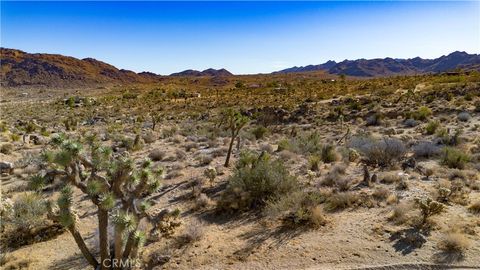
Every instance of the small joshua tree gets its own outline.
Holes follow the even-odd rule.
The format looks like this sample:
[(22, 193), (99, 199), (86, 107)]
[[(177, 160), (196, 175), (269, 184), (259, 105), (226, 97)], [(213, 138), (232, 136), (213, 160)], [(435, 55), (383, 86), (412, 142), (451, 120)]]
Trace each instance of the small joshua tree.
[[(70, 231), (83, 255), (94, 269), (109, 269), (111, 265), (117, 264), (112, 269), (121, 269), (133, 261), (138, 254), (138, 250), (143, 244), (145, 240), (145, 233), (139, 230), (139, 223), (148, 217), (146, 211), (148, 207), (148, 196), (159, 189), (160, 181), (157, 172), (151, 172), (151, 160), (145, 160), (137, 170), (132, 159), (124, 156), (114, 157), (110, 148), (101, 146), (94, 137), (87, 139), (87, 147), (88, 151), (84, 150), (84, 145), (76, 141), (68, 139), (61, 135), (52, 139), (53, 150), (45, 152), (44, 157), (49, 166), (51, 172), (62, 179), (65, 184), (56, 203), (49, 202), (49, 217), (59, 222)], [(78, 229), (78, 223), (73, 204), (73, 191), (75, 187), (88, 196), (97, 209), (99, 231), (100, 261), (98, 261), (86, 245)], [(113, 239), (109, 239), (109, 226), (113, 227), (114, 234)], [(112, 246), (113, 254), (109, 254)], [(109, 224), (110, 219), (114, 224)]]
[(155, 129), (157, 125), (162, 119), (162, 117), (160, 113), (158, 112), (151, 112), (150, 115), (152, 123), (152, 130), (156, 130)]
[(208, 178), (210, 182), (210, 186), (211, 185), (213, 184), (215, 179), (217, 175), (217, 173), (216, 169), (212, 167), (208, 167), (208, 168), (204, 170), (204, 176)]
[(230, 108), (222, 113), (220, 125), (225, 127), (230, 132), (231, 138), (227, 154), (226, 160), (224, 166), (228, 168), (233, 145), (235, 140), (239, 134), (240, 130), (249, 122), (249, 118), (241, 114), (241, 113)]

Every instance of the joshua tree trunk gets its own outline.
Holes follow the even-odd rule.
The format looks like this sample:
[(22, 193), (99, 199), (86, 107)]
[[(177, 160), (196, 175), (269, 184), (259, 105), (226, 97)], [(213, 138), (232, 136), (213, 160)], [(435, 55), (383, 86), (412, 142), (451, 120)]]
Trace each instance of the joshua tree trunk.
[[(120, 265), (120, 263), (122, 259), (123, 254), (122, 250), (123, 244), (123, 235), (124, 229), (118, 226), (116, 226), (115, 231), (115, 236), (114, 251), (115, 253), (114, 258), (116, 263)], [(121, 269), (121, 267), (117, 266), (118, 267), (114, 267), (114, 269)]]
[(86, 258), (90, 265), (94, 267), (94, 269), (97, 269), (99, 263), (91, 253), (87, 247), (80, 233), (75, 226), (76, 225), (71, 225), (68, 229), (74, 238), (74, 239), (82, 253), (85, 258)]
[(99, 208), (98, 213), (99, 230), (100, 252), (101, 260), (100, 265), (101, 263), (101, 270), (105, 270), (109, 268), (104, 265), (105, 260), (110, 259), (109, 254), (108, 228), (108, 211)]
[(234, 134), (232, 134), (231, 140), (229, 146), (226, 159), (224, 166), (227, 167), (229, 166), (229, 163), (232, 150), (235, 138)]

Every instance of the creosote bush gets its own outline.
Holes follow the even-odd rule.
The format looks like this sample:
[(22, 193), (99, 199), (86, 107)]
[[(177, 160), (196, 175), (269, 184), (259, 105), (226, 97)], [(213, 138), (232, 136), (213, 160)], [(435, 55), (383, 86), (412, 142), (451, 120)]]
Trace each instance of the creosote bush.
[(382, 167), (391, 166), (395, 162), (402, 160), (406, 153), (406, 148), (403, 142), (397, 139), (393, 138), (385, 138), (377, 140), (367, 137), (353, 137), (348, 143), (349, 147), (355, 148), (363, 154), (365, 158), (365, 163), (372, 165), (377, 165)]
[(228, 180), (228, 185), (222, 196), (218, 205), (222, 209), (236, 211), (263, 208), (267, 200), (276, 200), (288, 193), (292, 192), (298, 189), (299, 185), (296, 178), (290, 174), (281, 160), (272, 160), (268, 154), (262, 153), (257, 158), (252, 158), (252, 154), (244, 154), (237, 164), (234, 174)]
[(445, 147), (443, 151), (442, 163), (448, 167), (450, 168), (463, 169), (464, 169), (466, 165), (470, 160), (470, 156), (462, 151), (452, 147)]

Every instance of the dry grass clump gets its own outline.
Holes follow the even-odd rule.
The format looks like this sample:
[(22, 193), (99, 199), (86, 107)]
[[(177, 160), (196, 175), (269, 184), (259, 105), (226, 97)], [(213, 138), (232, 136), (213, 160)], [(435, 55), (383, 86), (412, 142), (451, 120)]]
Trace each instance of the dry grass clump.
[(477, 200), (468, 207), (469, 211), (475, 214), (480, 214), (480, 200)]
[(385, 201), (391, 194), (391, 193), (387, 188), (383, 187), (377, 187), (372, 194), (373, 198), (379, 201)]
[(414, 213), (415, 209), (415, 204), (411, 202), (403, 202), (394, 206), (392, 211), (388, 219), (394, 223), (398, 225), (404, 224), (408, 224), (412, 223), (412, 219), (417, 215)]
[(184, 242), (187, 243), (192, 243), (200, 241), (204, 236), (205, 232), (204, 231), (204, 225), (201, 223), (197, 221), (191, 223), (186, 227), (182, 236)]
[(382, 174), (380, 177), (380, 182), (382, 183), (389, 184), (398, 183), (403, 180), (403, 176), (395, 172), (389, 172)]
[(470, 247), (470, 243), (469, 239), (465, 236), (465, 234), (458, 232), (449, 232), (444, 234), (438, 244), (438, 248), (445, 252), (463, 252), (469, 248)]
[(211, 199), (205, 194), (204, 193), (200, 193), (195, 199), (195, 209), (203, 209), (208, 207), (212, 205), (213, 203)]
[(353, 206), (356, 205), (360, 198), (360, 197), (357, 193), (349, 191), (345, 192), (332, 193), (326, 200), (325, 205), (325, 209), (329, 211), (336, 211), (345, 209)]
[(14, 144), (9, 143), (5, 143), (0, 146), (0, 153), (7, 155), (11, 154), (12, 153), (14, 148), (13, 145)]
[(324, 198), (321, 193), (314, 192), (308, 193), (301, 191), (297, 191), (284, 196), (278, 200), (268, 202), (265, 211), (267, 217), (281, 220), (283, 224), (289, 227), (297, 227), (304, 226), (317, 228), (326, 224), (327, 220), (320, 204), (323, 202)]
[(342, 163), (341, 164), (337, 164), (333, 166), (330, 170), (325, 176), (321, 183), (322, 185), (327, 186), (334, 186), (337, 182), (339, 179), (344, 177), (346, 171), (347, 165), (346, 165)]

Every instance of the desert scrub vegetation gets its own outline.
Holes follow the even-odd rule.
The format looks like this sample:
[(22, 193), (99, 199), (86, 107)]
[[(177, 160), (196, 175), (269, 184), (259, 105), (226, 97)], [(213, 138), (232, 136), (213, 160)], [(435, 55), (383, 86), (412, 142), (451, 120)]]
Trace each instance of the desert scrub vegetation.
[(294, 192), (286, 194), (277, 200), (271, 200), (267, 202), (267, 205), (264, 212), (268, 218), (280, 220), (286, 226), (295, 228), (296, 227), (308, 227), (317, 228), (326, 224), (328, 221), (320, 204), (324, 202), (325, 198), (320, 192), (308, 192), (299, 190)]
[(233, 211), (259, 209), (265, 206), (266, 201), (273, 201), (278, 199), (286, 194), (295, 191), (300, 187), (296, 177), (292, 176), (281, 160), (272, 160), (271, 156), (263, 152), (257, 158), (252, 154), (244, 155), (238, 162), (233, 175), (228, 180), (228, 185), (219, 202), (218, 206), (222, 209)]
[(26, 192), (19, 194), (15, 200), (6, 199), (2, 199), (0, 207), (0, 216), (1, 220), (0, 227), (2, 233), (0, 239), (0, 244), (2, 249), (19, 247), (51, 238), (63, 232), (57, 224), (53, 223), (47, 219), (47, 205), (40, 195), (34, 192)]
[[(132, 160), (126, 156), (112, 155), (112, 150), (100, 144), (94, 135), (85, 139), (85, 144), (62, 135), (57, 135), (52, 140), (51, 147), (44, 152), (45, 165), (49, 168), (51, 174), (60, 177), (63, 181), (63, 186), (56, 201), (47, 198), (47, 214), (50, 219), (58, 222), (70, 232), (83, 255), (90, 265), (95, 268), (106, 269), (105, 260), (115, 259), (119, 261), (134, 260), (138, 255), (140, 249), (146, 238), (146, 232), (139, 228), (139, 223), (143, 220), (150, 220), (147, 211), (150, 203), (146, 197), (160, 189), (161, 182), (158, 176), (160, 172), (152, 170), (150, 160), (146, 160), (137, 168)], [(78, 229), (81, 225), (78, 220), (73, 200), (75, 188), (86, 195), (97, 209), (99, 236), (100, 262), (87, 246), (83, 237)], [(114, 232), (112, 237), (109, 233), (110, 229)], [(113, 246), (113, 252), (109, 248)]]
[(442, 164), (443, 164), (450, 168), (463, 169), (464, 169), (466, 165), (470, 160), (471, 159), (469, 155), (458, 149), (451, 147), (446, 147), (443, 149)]
[(394, 162), (398, 162), (402, 160), (406, 153), (407, 149), (402, 141), (394, 138), (389, 138), (375, 139), (368, 137), (353, 137), (348, 143), (349, 147), (356, 149), (363, 155), (367, 164), (375, 166), (385, 167), (393, 165)]

